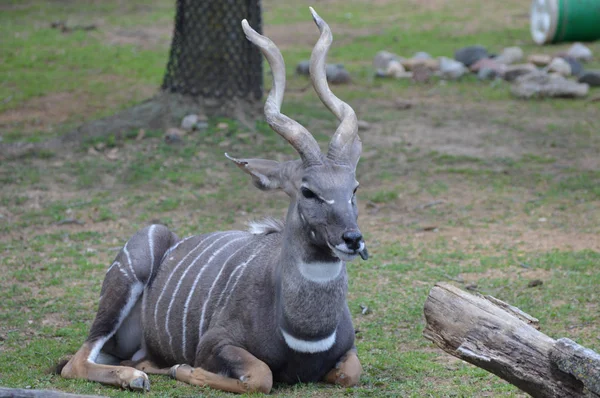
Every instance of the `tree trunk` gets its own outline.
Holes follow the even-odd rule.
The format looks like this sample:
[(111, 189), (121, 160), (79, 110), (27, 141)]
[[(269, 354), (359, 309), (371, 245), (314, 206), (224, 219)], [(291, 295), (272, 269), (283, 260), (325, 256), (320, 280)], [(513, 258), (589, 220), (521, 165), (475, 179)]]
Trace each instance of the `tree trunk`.
[[(600, 360), (597, 354), (573, 343), (576, 347), (571, 346), (571, 350), (579, 354), (580, 360), (567, 353), (567, 349), (563, 348), (562, 339), (558, 342), (537, 330), (539, 327), (536, 319), (518, 309), (490, 296), (473, 295), (446, 283), (438, 283), (431, 290), (424, 307), (426, 327), (423, 333), (425, 337), (450, 354), (491, 372), (506, 380), (534, 397), (551, 397), (555, 398), (574, 397), (600, 397), (596, 388), (600, 382), (597, 378), (600, 373)], [(555, 360), (562, 357), (564, 363), (572, 364), (559, 368)], [(580, 365), (586, 363), (587, 367)]]

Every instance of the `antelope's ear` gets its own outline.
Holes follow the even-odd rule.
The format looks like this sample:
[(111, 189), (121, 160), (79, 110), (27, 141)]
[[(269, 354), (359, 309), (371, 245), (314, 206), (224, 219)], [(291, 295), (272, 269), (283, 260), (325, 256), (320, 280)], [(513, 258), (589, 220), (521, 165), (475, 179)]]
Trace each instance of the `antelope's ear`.
[(267, 190), (282, 189), (289, 194), (292, 187), (294, 186), (293, 181), (301, 165), (300, 161), (277, 162), (277, 161), (261, 159), (238, 159), (231, 157), (225, 152), (225, 156), (232, 161), (241, 169), (252, 177), (253, 184), (259, 189), (267, 191)]

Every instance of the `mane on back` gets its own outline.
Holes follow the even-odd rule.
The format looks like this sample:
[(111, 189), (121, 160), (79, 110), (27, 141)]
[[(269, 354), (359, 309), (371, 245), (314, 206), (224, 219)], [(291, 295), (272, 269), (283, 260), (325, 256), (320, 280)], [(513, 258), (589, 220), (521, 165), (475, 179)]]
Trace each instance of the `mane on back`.
[(250, 221), (247, 223), (248, 227), (248, 232), (255, 235), (267, 235), (272, 233), (281, 232), (284, 228), (284, 224), (282, 220), (275, 219), (270, 217), (268, 217), (261, 220), (255, 221)]

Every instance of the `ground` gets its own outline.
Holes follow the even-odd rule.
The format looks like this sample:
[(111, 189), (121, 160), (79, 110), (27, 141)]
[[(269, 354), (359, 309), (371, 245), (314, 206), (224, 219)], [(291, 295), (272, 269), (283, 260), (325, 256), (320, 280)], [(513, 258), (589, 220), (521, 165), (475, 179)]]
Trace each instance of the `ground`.
[[(528, 5), (516, 0), (493, 3), (472, 0), (376, 1), (321, 0), (312, 4), (331, 25), (335, 38), (329, 61), (344, 63), (354, 77), (353, 84), (333, 88), (371, 127), (360, 132), (365, 147), (358, 171), (361, 228), (372, 256), (368, 261), (350, 264), (349, 304), (357, 329), (357, 344), (364, 371), (360, 387), (347, 390), (323, 385), (275, 386), (275, 396), (522, 396), (519, 390), (488, 373), (445, 354), (423, 338), (423, 304), (431, 287), (438, 281), (450, 281), (460, 287), (495, 296), (540, 319), (541, 331), (555, 338), (567, 337), (600, 352), (600, 273), (600, 121), (597, 102), (586, 100), (519, 101), (511, 98), (506, 83), (484, 83), (470, 77), (458, 83), (435, 80), (428, 84), (374, 79), (371, 61), (377, 50), (389, 50), (406, 56), (424, 50), (436, 56), (450, 55), (460, 46), (480, 43), (497, 52), (505, 46), (520, 45), (527, 51), (554, 54), (568, 45), (536, 48), (528, 36)], [(83, 340), (94, 316), (102, 277), (118, 250), (136, 230), (152, 222), (162, 222), (182, 236), (219, 229), (244, 228), (245, 221), (266, 215), (283, 216), (287, 205), (285, 195), (260, 192), (221, 154), (227, 151), (234, 156), (292, 159), (295, 152), (260, 120), (253, 129), (230, 120), (211, 120), (209, 130), (187, 135), (179, 146), (164, 143), (162, 131), (135, 131), (125, 137), (88, 141), (67, 150), (42, 151), (36, 155), (0, 161), (0, 387), (41, 388), (115, 396), (132, 394), (98, 384), (62, 379), (46, 371), (61, 358), (74, 353)], [(174, 10), (171, 0), (56, 2), (22, 0), (0, 4), (0, 31), (5, 38), (0, 73), (0, 135), (4, 144), (17, 141), (38, 142), (61, 134), (82, 122), (113, 113), (152, 95), (160, 84), (167, 57)], [(333, 116), (319, 103), (307, 80), (292, 73), (296, 63), (308, 57), (318, 34), (302, 1), (263, 1), (265, 30), (283, 49), (289, 76), (284, 112), (306, 125), (324, 147), (336, 126)], [(151, 378), (153, 396), (189, 396), (199, 390), (159, 376)], [(95, 24), (96, 30), (65, 33), (49, 27), (54, 20), (65, 20), (68, 26)], [(589, 45), (600, 56), (600, 42)], [(201, 388), (202, 395), (224, 395)]]

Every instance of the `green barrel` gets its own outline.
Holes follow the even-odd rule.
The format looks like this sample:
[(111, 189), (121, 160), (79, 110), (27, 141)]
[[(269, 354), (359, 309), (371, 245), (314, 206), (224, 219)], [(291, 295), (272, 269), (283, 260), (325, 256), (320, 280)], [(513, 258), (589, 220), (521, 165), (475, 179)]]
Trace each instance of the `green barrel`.
[(555, 43), (567, 41), (592, 41), (600, 38), (600, 0), (533, 0), (531, 7), (531, 32), (533, 40), (538, 44)]

